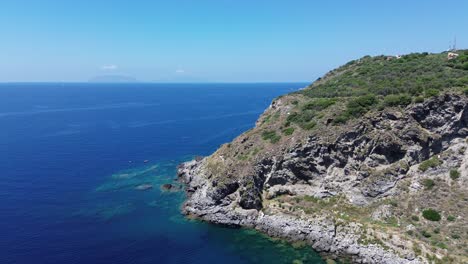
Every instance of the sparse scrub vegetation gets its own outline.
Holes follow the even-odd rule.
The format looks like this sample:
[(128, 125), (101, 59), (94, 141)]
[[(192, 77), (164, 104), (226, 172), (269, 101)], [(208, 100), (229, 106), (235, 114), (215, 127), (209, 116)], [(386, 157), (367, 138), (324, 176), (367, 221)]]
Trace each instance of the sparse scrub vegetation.
[(293, 127), (290, 127), (283, 129), (283, 131), (282, 131), (284, 135), (288, 136), (293, 134), (295, 130), (295, 128)]
[(418, 167), (420, 171), (424, 172), (428, 170), (430, 168), (434, 168), (440, 165), (441, 163), (440, 159), (437, 158), (437, 157), (433, 157), (427, 160), (422, 162)]
[(315, 116), (315, 112), (312, 110), (304, 110), (306, 111), (299, 112), (295, 112), (290, 114), (287, 119), (287, 123), (295, 123), (305, 130), (309, 130), (315, 127), (316, 123), (312, 120)]
[(421, 235), (422, 235), (427, 238), (430, 238), (432, 236), (431, 233), (426, 230), (422, 230), (424, 231), (421, 231)]
[(318, 98), (306, 103), (303, 107), (304, 110), (312, 110), (319, 111), (323, 110), (336, 103), (336, 99), (332, 98)]
[(378, 100), (376, 96), (371, 94), (372, 95), (366, 95), (355, 98), (348, 102), (346, 110), (341, 114), (334, 120), (334, 123), (343, 123), (354, 117), (357, 117), (364, 114), (369, 111), (372, 107), (378, 103)]
[(276, 134), (276, 132), (271, 130), (267, 130), (267, 131), (262, 132), (262, 139), (268, 141), (270, 141), (272, 143), (278, 143), (281, 138), (281, 136)]
[(439, 90), (434, 88), (429, 89), (425, 90), (424, 95), (425, 93), (425, 97), (431, 97), (438, 96), (439, 94)]
[(451, 170), (450, 171), (450, 178), (453, 180), (457, 180), (460, 176), (460, 172), (458, 170), (454, 169), (453, 169)]
[(384, 105), (387, 106), (391, 107), (400, 106), (406, 106), (412, 103), (412, 99), (409, 95), (405, 94), (400, 94), (398, 95), (387, 95), (384, 99)]
[(423, 180), (422, 183), (426, 190), (430, 190), (433, 189), (433, 188), (435, 184), (434, 180), (430, 179), (427, 179), (427, 178)]

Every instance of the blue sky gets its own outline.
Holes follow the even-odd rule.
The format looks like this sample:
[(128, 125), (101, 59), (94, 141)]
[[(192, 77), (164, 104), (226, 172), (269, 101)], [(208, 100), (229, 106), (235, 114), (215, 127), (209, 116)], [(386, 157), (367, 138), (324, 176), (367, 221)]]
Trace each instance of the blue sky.
[(0, 0), (0, 82), (17, 81), (86, 81), (94, 76), (107, 75), (121, 75), (132, 76), (141, 81), (186, 82), (265, 82), (312, 81), (332, 68), (364, 55), (397, 54), (419, 51), (439, 52), (447, 49), (456, 34), (459, 47), (468, 48), (468, 0), (423, 1), (396, 0), (388, 1), (364, 0), (347, 1), (276, 0), (196, 0), (139, 1), (105, 0)]

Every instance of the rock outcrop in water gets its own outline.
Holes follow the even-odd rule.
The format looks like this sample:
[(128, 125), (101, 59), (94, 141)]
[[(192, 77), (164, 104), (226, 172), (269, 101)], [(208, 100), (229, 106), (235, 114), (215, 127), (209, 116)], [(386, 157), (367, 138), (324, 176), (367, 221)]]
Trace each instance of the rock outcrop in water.
[[(454, 72), (453, 76), (461, 79), (461, 89), (448, 86), (423, 98), (406, 90), (399, 97), (377, 93), (374, 97), (354, 95), (343, 98), (338, 95), (332, 98), (310, 97), (309, 89), (322, 89), (327, 84), (334, 89), (341, 89), (335, 83), (342, 81), (343, 76), (352, 76), (375, 61), (384, 63), (373, 57), (372, 61), (355, 63), (334, 71), (302, 92), (288, 95), (276, 99), (260, 118), (255, 127), (219, 149), (211, 156), (182, 164), (178, 171), (180, 180), (186, 184), (187, 199), (182, 210), (185, 214), (218, 224), (254, 228), (274, 237), (306, 242), (316, 250), (331, 258), (347, 258), (356, 263), (463, 263), (467, 261), (465, 247), (467, 230), (468, 152), (468, 98), (463, 90), (468, 84), (466, 71)], [(427, 216), (431, 209), (438, 217)]]

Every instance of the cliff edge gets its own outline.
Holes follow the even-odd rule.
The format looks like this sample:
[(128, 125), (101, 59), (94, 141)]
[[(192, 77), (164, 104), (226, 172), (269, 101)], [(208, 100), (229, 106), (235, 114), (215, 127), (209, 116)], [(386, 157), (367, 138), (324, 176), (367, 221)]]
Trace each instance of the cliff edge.
[(182, 209), (185, 214), (218, 224), (254, 228), (272, 236), (284, 238), (291, 241), (303, 241), (330, 259), (348, 259), (355, 263), (467, 263), (468, 168), (468, 51), (459, 51), (460, 56), (449, 60), (446, 53), (435, 54), (421, 53), (401, 57), (382, 56), (361, 58), (330, 72), (303, 90), (277, 98), (257, 121), (256, 126), (220, 148), (210, 156), (180, 164), (178, 171), (179, 177), (186, 185), (187, 199)]

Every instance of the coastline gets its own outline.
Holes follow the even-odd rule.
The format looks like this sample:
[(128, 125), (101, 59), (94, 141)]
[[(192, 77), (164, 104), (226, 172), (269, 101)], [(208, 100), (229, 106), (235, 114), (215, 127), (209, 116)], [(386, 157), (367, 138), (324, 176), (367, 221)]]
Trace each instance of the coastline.
[[(425, 209), (437, 206), (441, 203), (454, 204), (459, 196), (465, 193), (466, 168), (468, 164), (468, 146), (466, 124), (468, 116), (467, 98), (456, 93), (448, 93), (408, 106), (405, 110), (387, 109), (376, 115), (367, 115), (340, 131), (336, 131), (335, 141), (319, 135), (310, 137), (300, 144), (288, 144), (289, 148), (268, 149), (263, 156), (251, 158), (246, 166), (242, 156), (236, 157), (244, 145), (254, 149), (257, 142), (249, 143), (255, 131), (273, 111), (287, 111), (284, 97), (273, 102), (257, 122), (257, 127), (239, 136), (230, 143), (224, 145), (212, 155), (183, 163), (178, 168), (178, 180), (184, 184), (187, 197), (182, 208), (183, 214), (215, 224), (255, 229), (272, 237), (284, 239), (290, 242), (305, 243), (324, 257), (337, 260), (348, 259), (354, 263), (414, 264), (430, 263), (436, 259), (441, 261), (457, 259), (463, 261), (463, 255), (448, 256), (451, 252), (442, 247), (437, 248), (413, 233), (423, 230), (421, 226), (432, 226), (436, 232), (440, 232), (435, 222), (422, 215), (423, 219), (417, 218)], [(298, 168), (304, 170), (315, 169), (313, 179), (307, 182), (295, 178)], [(384, 174), (360, 170), (363, 162), (384, 170)], [(437, 180), (438, 187), (430, 192), (424, 184), (428, 177)], [(370, 160), (361, 157), (363, 149), (377, 149)], [(438, 161), (437, 166), (426, 168), (427, 159), (432, 156)], [(461, 168), (458, 181), (450, 175), (454, 168)], [(443, 218), (449, 226), (463, 225), (463, 216), (458, 224)], [(445, 215), (458, 209), (444, 205)], [(339, 167), (343, 162), (346, 166), (344, 170)], [(324, 168), (325, 161), (329, 163), (328, 168)], [(345, 179), (346, 174), (354, 180)], [(442, 197), (433, 192), (441, 192)]]
[[(408, 263), (417, 264), (425, 262), (415, 257), (413, 252), (409, 250), (396, 253), (375, 244), (363, 245), (357, 242), (363, 229), (362, 224), (352, 222), (350, 223), (338, 222), (324, 216), (311, 219), (299, 219), (283, 214), (268, 215), (254, 209), (247, 210), (235, 206), (223, 204), (217, 204), (207, 195), (210, 182), (205, 178), (201, 166), (204, 160), (194, 160), (181, 164), (178, 169), (178, 177), (186, 186), (187, 199), (183, 205), (182, 211), (185, 215), (215, 224), (237, 227), (251, 228), (266, 234), (271, 237), (284, 239), (290, 242), (304, 242), (324, 257), (335, 259), (350, 259), (355, 263), (370, 263), (399, 264)], [(402, 256), (402, 252), (407, 254)]]

